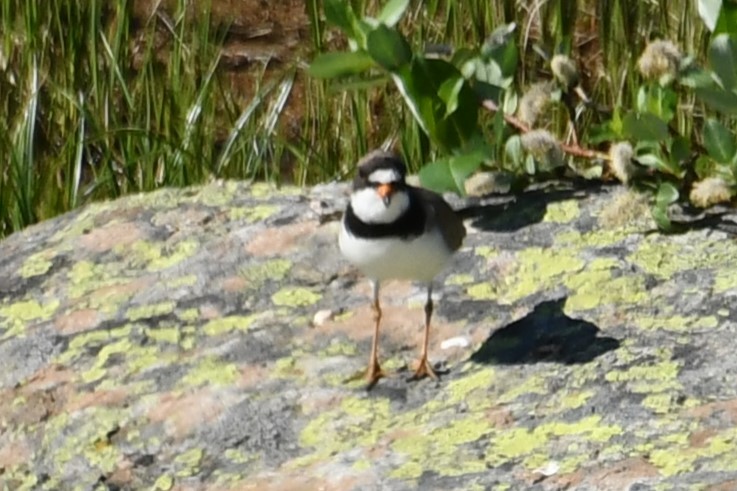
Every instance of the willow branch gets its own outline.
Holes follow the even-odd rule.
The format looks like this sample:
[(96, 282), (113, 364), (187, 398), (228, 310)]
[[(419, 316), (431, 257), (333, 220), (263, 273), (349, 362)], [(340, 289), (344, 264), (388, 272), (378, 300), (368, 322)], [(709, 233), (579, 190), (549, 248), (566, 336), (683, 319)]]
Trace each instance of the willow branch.
[[(582, 147), (578, 145), (571, 145), (560, 143), (561, 150), (570, 155), (587, 159), (597, 159), (610, 160), (609, 155), (598, 151)], [(514, 116), (506, 114), (503, 115), (506, 123), (523, 133), (531, 132), (531, 128)], [(486, 109), (494, 113), (500, 110), (499, 106), (493, 101), (489, 99), (484, 99), (482, 102), (482, 106)]]

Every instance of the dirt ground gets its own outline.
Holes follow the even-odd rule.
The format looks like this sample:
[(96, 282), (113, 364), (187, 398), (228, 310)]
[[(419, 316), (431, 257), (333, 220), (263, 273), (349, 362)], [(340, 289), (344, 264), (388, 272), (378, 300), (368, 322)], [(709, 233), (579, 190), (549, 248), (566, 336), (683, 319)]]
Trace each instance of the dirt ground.
[[(266, 78), (280, 73), (296, 60), (307, 56), (307, 50), (311, 47), (310, 28), (305, 2), (301, 0), (211, 0), (211, 16), (214, 27), (226, 27), (227, 31), (222, 57), (223, 74), (231, 94), (236, 100), (246, 104), (255, 94), (255, 85), (265, 74)], [(176, 10), (178, 0), (134, 0), (131, 6), (135, 25), (144, 26), (155, 16), (165, 19), (170, 18)], [(282, 120), (294, 123), (300, 120), (304, 112), (304, 81), (299, 71)], [(193, 15), (197, 15), (205, 2), (192, 2)]]

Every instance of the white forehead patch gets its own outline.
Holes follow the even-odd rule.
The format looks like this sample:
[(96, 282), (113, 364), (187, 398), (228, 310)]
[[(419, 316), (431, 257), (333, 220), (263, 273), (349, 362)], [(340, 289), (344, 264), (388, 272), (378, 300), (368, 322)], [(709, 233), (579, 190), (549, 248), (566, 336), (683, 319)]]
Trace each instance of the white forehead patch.
[(378, 169), (369, 174), (368, 181), (372, 183), (376, 183), (380, 184), (397, 182), (401, 180), (401, 176), (396, 170), (390, 169)]

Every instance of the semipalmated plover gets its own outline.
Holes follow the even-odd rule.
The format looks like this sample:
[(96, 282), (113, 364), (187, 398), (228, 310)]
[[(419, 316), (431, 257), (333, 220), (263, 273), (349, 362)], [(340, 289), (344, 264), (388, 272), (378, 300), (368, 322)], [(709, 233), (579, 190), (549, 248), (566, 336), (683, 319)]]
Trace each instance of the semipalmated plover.
[(421, 355), (413, 378), (437, 377), (428, 359), (428, 343), (430, 324), (433, 311), (432, 282), (453, 254), (461, 245), (466, 233), (463, 222), (440, 195), (425, 189), (411, 186), (405, 182), (406, 166), (399, 155), (377, 149), (360, 160), (349, 203), (343, 217), (339, 245), (342, 254), (371, 280), (373, 295), (372, 306), (374, 313), (375, 328), (367, 374), (370, 389), (383, 375), (378, 360), (378, 343), (381, 312), (379, 297), (380, 283), (385, 280), (398, 279), (419, 281), (426, 285), (425, 326)]

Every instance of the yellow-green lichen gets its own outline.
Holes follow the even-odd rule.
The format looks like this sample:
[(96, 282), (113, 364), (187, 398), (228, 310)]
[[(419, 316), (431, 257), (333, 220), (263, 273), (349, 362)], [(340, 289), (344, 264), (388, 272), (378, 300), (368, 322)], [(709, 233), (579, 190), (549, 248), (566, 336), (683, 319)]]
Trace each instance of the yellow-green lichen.
[(697, 466), (705, 472), (737, 472), (737, 461), (734, 457), (734, 443), (737, 439), (737, 430), (731, 428), (708, 439), (703, 446), (697, 447), (686, 445), (675, 447), (671, 445), (664, 448), (655, 449), (650, 452), (649, 459), (652, 464), (656, 466), (663, 476), (669, 477), (693, 471)]
[(128, 367), (131, 373), (137, 373), (142, 372), (154, 367), (166, 366), (170, 365), (178, 360), (178, 356), (177, 352), (162, 352), (161, 346), (152, 345), (151, 346), (137, 347), (129, 352), (127, 357)]
[(131, 321), (135, 321), (143, 319), (147, 319), (169, 314), (173, 312), (176, 305), (176, 303), (172, 301), (166, 301), (155, 304), (132, 307), (126, 312), (126, 318)]
[(280, 210), (280, 206), (263, 204), (249, 207), (237, 207), (229, 210), (229, 216), (230, 220), (237, 221), (244, 220), (250, 223), (264, 220), (276, 214)]
[(320, 300), (321, 295), (307, 288), (301, 287), (285, 287), (276, 292), (272, 297), (272, 301), (276, 306), (299, 307), (309, 306), (314, 304)]
[(241, 269), (240, 273), (248, 282), (249, 287), (255, 289), (259, 288), (269, 280), (277, 282), (284, 279), (292, 266), (292, 262), (287, 259), (274, 259), (250, 265)]
[(499, 250), (493, 247), (489, 246), (479, 246), (474, 249), (475, 254), (488, 260), (493, 258), (499, 255)]
[(273, 377), (278, 378), (298, 379), (303, 378), (303, 372), (298, 366), (298, 362), (297, 358), (298, 354), (294, 354), (294, 355), (281, 358), (274, 363), (274, 367), (271, 372)]
[(182, 468), (176, 472), (176, 477), (187, 477), (195, 475), (197, 473), (204, 454), (203, 450), (199, 448), (192, 448), (178, 455), (174, 458), (174, 462), (180, 465)]
[(187, 201), (204, 204), (206, 206), (216, 207), (220, 208), (230, 204), (233, 200), (238, 189), (238, 183), (234, 181), (221, 181), (211, 183), (198, 189), (197, 194)]
[(244, 331), (248, 330), (257, 318), (257, 315), (240, 316), (242, 315), (233, 315), (211, 320), (202, 327), (202, 330), (206, 335), (211, 336), (221, 335), (235, 330)]
[(199, 243), (195, 240), (189, 239), (173, 244), (154, 242), (143, 240), (136, 241), (130, 247), (128, 254), (126, 254), (126, 250), (120, 247), (116, 247), (115, 251), (129, 256), (132, 263), (137, 266), (145, 266), (147, 270), (152, 272), (159, 271), (172, 267), (193, 256), (199, 247)]
[(197, 275), (192, 274), (170, 279), (166, 281), (166, 287), (173, 288), (186, 287), (195, 285), (198, 279)]
[(207, 357), (192, 367), (182, 379), (179, 384), (185, 387), (194, 387), (206, 384), (213, 386), (222, 385), (231, 385), (236, 381), (239, 375), (239, 371), (236, 365), (232, 363), (225, 363), (211, 357)]
[(175, 326), (173, 327), (158, 327), (154, 329), (146, 329), (146, 335), (150, 338), (156, 341), (168, 343), (175, 344), (179, 343), (181, 336), (180, 328)]
[(199, 312), (197, 308), (188, 308), (177, 313), (177, 317), (183, 321), (188, 322), (196, 321), (199, 317)]
[(447, 388), (448, 397), (447, 404), (450, 405), (469, 399), (469, 394), (477, 390), (486, 391), (494, 383), (496, 373), (493, 367), (484, 367), (473, 373), (465, 376), (459, 379), (449, 382)]
[(153, 491), (167, 491), (171, 490), (174, 485), (174, 479), (171, 475), (167, 474), (163, 474), (158, 477), (153, 486)]
[(563, 201), (549, 203), (546, 208), (546, 212), (543, 218), (543, 221), (557, 223), (568, 223), (576, 219), (580, 214), (580, 208), (578, 202), (575, 200), (567, 200)]
[(496, 400), (500, 403), (505, 403), (512, 402), (519, 397), (530, 394), (548, 394), (549, 390), (548, 387), (547, 378), (541, 374), (539, 375), (532, 375), (525, 378), (525, 380), (512, 386), (509, 390), (499, 396)]
[[(76, 263), (68, 274), (68, 293), (71, 298), (78, 298), (88, 294), (85, 305), (98, 310), (102, 313), (112, 314), (117, 312), (121, 304), (130, 299), (139, 289), (129, 287), (132, 280), (119, 276), (125, 267), (124, 263), (98, 264), (83, 260)], [(93, 295), (88, 295), (93, 292)]]
[(655, 413), (660, 414), (665, 414), (671, 412), (675, 404), (676, 396), (672, 393), (653, 393), (655, 394), (650, 394), (644, 398), (641, 404)]
[(82, 373), (82, 381), (85, 383), (89, 383), (100, 379), (107, 373), (104, 367), (110, 357), (115, 354), (127, 354), (133, 347), (130, 339), (124, 338), (112, 343), (106, 344), (101, 348), (96, 357), (94, 365), (88, 370)]
[(262, 182), (254, 182), (247, 188), (253, 197), (258, 198), (266, 198), (273, 195), (278, 192), (281, 196), (291, 196), (298, 195), (303, 192), (299, 187), (293, 186), (286, 186), (276, 187), (274, 184)]
[[(102, 267), (86, 260), (82, 260), (75, 263), (68, 274), (68, 281), (74, 287), (80, 287), (94, 279), (99, 277), (101, 272), (100, 269)], [(87, 290), (74, 289), (70, 289), (70, 294), (73, 298), (79, 296)]]
[(132, 324), (127, 324), (117, 328), (106, 330), (98, 330), (83, 332), (77, 335), (69, 342), (68, 351), (72, 351), (82, 349), (94, 344), (101, 344), (106, 341), (117, 338), (130, 336), (133, 328)]
[(617, 425), (609, 425), (602, 423), (601, 416), (593, 415), (582, 419), (576, 422), (553, 422), (541, 424), (530, 430), (523, 428), (513, 428), (493, 433), (490, 440), (490, 444), (487, 454), (487, 462), (497, 466), (510, 461), (522, 459), (526, 468), (533, 468), (544, 463), (547, 452), (542, 451), (548, 447), (553, 439), (572, 437), (574, 442), (582, 440), (597, 443), (603, 443), (608, 441), (613, 437), (622, 433), (622, 428)]
[(48, 250), (33, 254), (26, 259), (20, 269), (20, 276), (24, 278), (28, 278), (45, 274), (51, 268), (52, 264), (51, 257), (53, 257), (53, 252)]
[(72, 417), (59, 415), (50, 419), (47, 423), (44, 435), (44, 447), (53, 446), (55, 463), (62, 466), (73, 460), (81, 457), (92, 467), (107, 473), (111, 472), (115, 469), (123, 455), (118, 447), (110, 444), (107, 436), (110, 431), (121, 426), (126, 412), (121, 409), (96, 406), (85, 409), (82, 414), (76, 414)]
[(359, 445), (372, 445), (376, 443), (384, 432), (388, 424), (390, 412), (389, 400), (383, 399), (360, 398), (351, 396), (343, 399), (337, 409), (323, 412), (307, 424), (300, 434), (300, 444), (304, 447), (311, 447), (317, 449), (320, 455), (329, 456), (335, 452), (348, 450)]
[(474, 281), (473, 275), (467, 274), (455, 274), (450, 276), (446, 279), (445, 284), (450, 285), (463, 285), (471, 283)]
[(723, 268), (717, 270), (715, 274), (713, 288), (713, 292), (716, 294), (721, 294), (730, 290), (737, 289), (737, 275), (734, 274), (734, 268)]
[(106, 209), (108, 204), (101, 202), (98, 202), (87, 205), (83, 210), (82, 209), (72, 222), (56, 233), (49, 239), (49, 243), (54, 243), (63, 241), (68, 242), (70, 238), (78, 237), (94, 227), (94, 218), (96, 214)]
[(473, 285), (467, 288), (466, 292), (469, 297), (475, 300), (494, 300), (497, 296), (497, 290), (496, 286), (489, 283), (481, 283)]
[(576, 255), (575, 251), (565, 250), (557, 250), (553, 248), (544, 248), (532, 247), (521, 251), (517, 255), (517, 267), (515, 273), (504, 279), (504, 287), (500, 288), (501, 294), (500, 301), (504, 303), (512, 303), (536, 292), (556, 286), (563, 276), (579, 272), (584, 268), (585, 262)]
[(357, 353), (357, 349), (356, 345), (352, 343), (344, 342), (338, 339), (333, 339), (325, 349), (320, 352), (320, 355), (329, 357), (334, 356), (353, 356)]
[(556, 394), (557, 397), (554, 398), (555, 404), (558, 409), (566, 410), (570, 410), (578, 408), (584, 405), (589, 399), (595, 395), (594, 391), (588, 390), (583, 391), (567, 392), (560, 394)]
[(257, 459), (259, 454), (249, 453), (244, 451), (240, 449), (234, 448), (228, 448), (223, 452), (223, 456), (231, 462), (235, 464), (244, 464)]
[(660, 329), (671, 331), (679, 331), (686, 332), (694, 330), (711, 329), (716, 328), (719, 323), (718, 319), (713, 316), (689, 316), (675, 315), (668, 317), (657, 317), (639, 316), (634, 319), (635, 324), (639, 327), (643, 329), (653, 330)]
[(681, 388), (681, 384), (678, 380), (679, 363), (669, 360), (664, 360), (660, 362), (648, 365), (636, 365), (624, 370), (611, 370), (604, 375), (606, 380), (612, 382), (626, 382), (630, 390), (637, 393), (643, 393), (648, 394)]
[(35, 321), (48, 320), (56, 311), (60, 304), (59, 300), (52, 300), (42, 304), (36, 300), (26, 300), (13, 303), (0, 307), (0, 328), (5, 331), (0, 339), (5, 339), (23, 334), (28, 324)]
[[(631, 256), (630, 260), (648, 273), (667, 279), (671, 278), (676, 273), (682, 271), (691, 271), (708, 268), (720, 270), (729, 270), (726, 265), (734, 265), (737, 254), (737, 246), (731, 241), (690, 241), (686, 243), (672, 241), (666, 242), (659, 240), (657, 235), (646, 237)], [(719, 285), (723, 287), (727, 285)]]
[(643, 277), (629, 275), (613, 278), (609, 270), (588, 267), (584, 270), (576, 273), (566, 278), (563, 282), (570, 292), (565, 305), (565, 311), (570, 312), (592, 309), (604, 305), (613, 306), (642, 303), (648, 299), (644, 284)]

